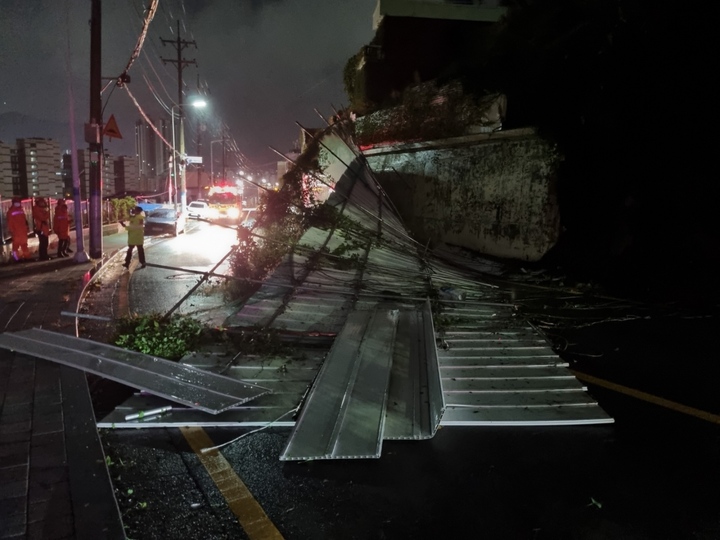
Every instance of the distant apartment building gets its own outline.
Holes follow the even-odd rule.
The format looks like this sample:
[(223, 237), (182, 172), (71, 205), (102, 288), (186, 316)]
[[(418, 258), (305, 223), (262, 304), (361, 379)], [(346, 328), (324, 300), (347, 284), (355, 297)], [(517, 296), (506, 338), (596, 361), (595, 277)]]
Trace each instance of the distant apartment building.
[(19, 196), (24, 198), (33, 197), (61, 197), (63, 193), (63, 184), (61, 156), (58, 142), (52, 139), (36, 138), (21, 138), (16, 140), (15, 145), (5, 144), (0, 144), (0, 195), (6, 197)]
[(115, 156), (106, 151), (105, 150), (103, 158), (103, 168), (101, 180), (102, 184), (102, 191), (101, 196), (105, 198), (114, 195), (116, 192), (116, 181), (114, 160), (115, 162)]
[(137, 160), (129, 156), (118, 156), (113, 162), (115, 186), (114, 194), (121, 194), (125, 192), (142, 191), (140, 184), (140, 177), (138, 171), (138, 165)]
[(50, 197), (57, 198), (63, 195), (63, 187), (61, 173), (61, 155), (58, 141), (50, 139), (36, 138), (28, 138), (24, 139), (17, 139), (18, 155), (18, 162), (20, 173), (20, 180), (27, 182), (28, 195), (34, 197)]
[[(136, 158), (129, 156), (123, 156), (115, 157), (107, 151), (104, 156), (102, 180), (102, 197), (110, 197), (128, 191), (139, 191), (139, 183)], [(77, 150), (78, 171), (80, 187), (80, 197), (84, 200), (89, 198), (89, 152), (85, 150)], [(67, 151), (62, 157), (62, 174), (65, 197), (73, 197), (73, 182), (71, 158), (71, 154)]]
[(15, 186), (19, 184), (19, 174), (17, 170), (17, 152), (16, 147), (0, 142), (0, 197), (8, 198), (15, 195)]
[(138, 168), (140, 178), (147, 178), (156, 176), (156, 149), (155, 140), (156, 136), (152, 128), (143, 120), (137, 120), (135, 127), (135, 138)]
[[(137, 157), (138, 185), (136, 189), (146, 193), (158, 192), (165, 184), (168, 174), (169, 161), (171, 153), (170, 147), (161, 139), (171, 142), (172, 137), (171, 128), (167, 120), (161, 119), (154, 122), (154, 128), (142, 120), (137, 120), (135, 128), (135, 137)], [(161, 133), (162, 138), (156, 134)]]
[[(155, 138), (156, 174), (152, 184), (148, 186), (148, 191), (159, 192), (165, 190), (170, 174), (172, 150), (161, 138), (156, 136)], [(172, 131), (170, 122), (162, 119), (155, 123), (157, 129), (162, 135), (165, 141), (172, 142)]]
[[(78, 173), (80, 188), (80, 198), (84, 200), (88, 198), (89, 158), (89, 152), (85, 150), (77, 150), (77, 159)], [(74, 192), (71, 153), (67, 150), (62, 157), (62, 174), (65, 196), (72, 197)]]

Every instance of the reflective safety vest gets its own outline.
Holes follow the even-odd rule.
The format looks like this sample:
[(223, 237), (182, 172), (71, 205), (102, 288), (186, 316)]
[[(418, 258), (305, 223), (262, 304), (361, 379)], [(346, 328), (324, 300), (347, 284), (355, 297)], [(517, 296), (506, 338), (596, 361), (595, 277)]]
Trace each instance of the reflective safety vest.
[(135, 245), (133, 246), (143, 245), (144, 241), (144, 214), (140, 213), (132, 216), (129, 218), (129, 222), (127, 227), (128, 235), (128, 245)]
[(9, 231), (14, 239), (22, 239), (27, 240), (29, 230), (28, 226), (27, 217), (24, 211), (21, 207), (10, 207), (7, 213), (7, 222)]
[(57, 235), (59, 239), (69, 239), (69, 227), (70, 229), (69, 217), (67, 207), (57, 206), (55, 212), (53, 223), (53, 230)]
[(47, 207), (42, 207), (38, 205), (34, 205), (32, 211), (33, 215), (34, 227), (35, 231), (38, 231), (47, 236), (50, 234), (50, 213)]

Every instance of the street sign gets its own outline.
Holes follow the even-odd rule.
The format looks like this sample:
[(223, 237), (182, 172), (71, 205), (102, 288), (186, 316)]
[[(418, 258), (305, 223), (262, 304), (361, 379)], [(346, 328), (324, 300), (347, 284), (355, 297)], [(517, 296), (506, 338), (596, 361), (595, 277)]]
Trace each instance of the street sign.
[(186, 156), (186, 163), (189, 164), (202, 164), (203, 160), (202, 156)]
[(103, 135), (112, 138), (116, 138), (123, 139), (116, 121), (113, 114), (111, 115), (103, 130)]

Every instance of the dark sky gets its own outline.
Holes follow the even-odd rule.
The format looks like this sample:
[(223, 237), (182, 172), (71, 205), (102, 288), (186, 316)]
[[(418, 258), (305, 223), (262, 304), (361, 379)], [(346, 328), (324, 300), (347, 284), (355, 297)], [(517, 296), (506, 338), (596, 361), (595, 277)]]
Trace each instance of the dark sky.
[[(280, 159), (268, 147), (287, 152), (299, 136), (296, 121), (308, 127), (323, 125), (314, 108), (327, 117), (337, 108), (347, 104), (341, 77), (346, 60), (372, 39), (372, 14), (377, 0), (161, 0), (139, 59), (130, 68), (130, 89), (150, 117), (169, 117), (162, 104), (168, 108), (178, 100), (177, 70), (174, 64), (161, 62), (161, 58), (176, 59), (175, 48), (160, 41), (177, 39), (177, 23), (180, 19), (180, 38), (197, 43), (183, 50), (183, 58), (198, 62), (183, 69), (186, 102), (198, 93), (198, 81), (209, 105), (199, 118), (189, 116), (186, 132), (189, 155), (193, 153), (197, 125), (207, 126), (202, 136), (205, 143), (221, 138), (221, 126), (225, 123), (239, 150), (255, 167)], [(73, 0), (0, 0), (0, 114), (14, 112), (49, 121), (68, 122), (71, 97), (77, 122), (86, 122), (89, 116), (90, 2)], [(103, 2), (103, 25), (102, 76), (114, 77), (121, 73), (129, 60), (142, 26), (142, 10), (151, 0), (115, 0)], [(124, 140), (104, 141), (112, 154), (134, 154), (134, 123), (140, 117), (125, 90), (111, 86), (103, 95), (105, 120), (114, 113)], [(22, 137), (49, 136), (42, 133), (20, 133)]]

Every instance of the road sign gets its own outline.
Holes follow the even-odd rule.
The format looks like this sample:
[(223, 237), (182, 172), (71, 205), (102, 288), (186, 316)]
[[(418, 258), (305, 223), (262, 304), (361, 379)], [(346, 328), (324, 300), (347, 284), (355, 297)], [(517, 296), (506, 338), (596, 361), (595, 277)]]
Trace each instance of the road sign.
[(113, 114), (111, 115), (103, 130), (103, 135), (112, 138), (116, 138), (123, 139), (116, 121)]
[(202, 164), (203, 160), (202, 156), (186, 156), (186, 163), (189, 164)]

